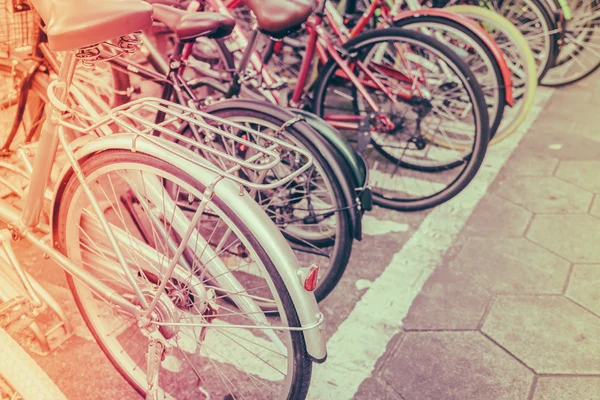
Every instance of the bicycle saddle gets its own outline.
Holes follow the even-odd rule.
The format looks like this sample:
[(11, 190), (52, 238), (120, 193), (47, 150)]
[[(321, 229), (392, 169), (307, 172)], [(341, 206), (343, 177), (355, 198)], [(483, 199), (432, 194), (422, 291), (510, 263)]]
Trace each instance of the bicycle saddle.
[(62, 51), (73, 50), (89, 46), (145, 29), (152, 24), (152, 7), (147, 3), (141, 0), (31, 0), (34, 6), (45, 23), (49, 46), (53, 51)]
[(243, 0), (243, 3), (253, 12), (256, 17), (260, 30), (269, 35), (276, 38), (281, 38), (300, 27), (309, 17), (313, 10), (313, 0)]
[(221, 38), (230, 35), (235, 26), (235, 20), (228, 16), (212, 12), (190, 12), (161, 4), (153, 4), (154, 16), (155, 20), (161, 22), (174, 32), (179, 40), (183, 42), (188, 41), (192, 41), (199, 37), (204, 36), (215, 39)]

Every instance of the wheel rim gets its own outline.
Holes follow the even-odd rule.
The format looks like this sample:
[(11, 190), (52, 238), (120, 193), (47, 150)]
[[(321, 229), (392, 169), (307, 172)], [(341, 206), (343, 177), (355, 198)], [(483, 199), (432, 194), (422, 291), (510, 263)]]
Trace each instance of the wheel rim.
[[(250, 392), (260, 383), (268, 382), (272, 389), (281, 384), (283, 393), (289, 391), (293, 366), (291, 340), (288, 334), (278, 334), (272, 331), (219, 328), (220, 324), (243, 322), (249, 324), (256, 318), (234, 313), (236, 308), (230, 303), (221, 306), (214, 328), (206, 329), (206, 336), (200, 345), (189, 337), (200, 335), (199, 328), (180, 329), (175, 339), (171, 339), (173, 350), (161, 365), (161, 387), (173, 398), (187, 398), (200, 396), (200, 387), (214, 396), (237, 395), (244, 391)], [(102, 345), (111, 355), (118, 368), (143, 392), (145, 386), (145, 360), (139, 361), (147, 348), (147, 341), (130, 317), (98, 300), (83, 284), (75, 281), (74, 285), (89, 324)], [(86, 201), (80, 186), (70, 203), (66, 225), (65, 240), (69, 257), (81, 265), (88, 265), (94, 258), (93, 250), (101, 249), (102, 237), (91, 236), (94, 232), (93, 224), (88, 225), (85, 208), (80, 203)], [(223, 263), (230, 271), (247, 275), (248, 282), (258, 277), (256, 271), (261, 269), (268, 288), (262, 290), (271, 292), (285, 324), (285, 315), (273, 283), (269, 278), (252, 247), (234, 224), (227, 225), (247, 253), (245, 259), (254, 260), (241, 269), (232, 265), (243, 256), (225, 253), (213, 262)], [(127, 212), (117, 205), (122, 200), (108, 191), (106, 187), (119, 187), (116, 180), (108, 186), (104, 175), (109, 173), (122, 178), (123, 166), (109, 164), (90, 173), (86, 180), (97, 183), (103, 178), (105, 190), (97, 190), (97, 194), (105, 195), (103, 202), (105, 213), (112, 212), (111, 224), (124, 230), (126, 223), (120, 221)], [(236, 345), (236, 339), (247, 344), (256, 339), (252, 349), (262, 349), (262, 356), (271, 361), (275, 352), (285, 351), (287, 359), (282, 362), (281, 357), (277, 357), (276, 366), (288, 369), (282, 380), (275, 379), (273, 370), (256, 369), (256, 358), (250, 360), (231, 351)], [(162, 170), (145, 165), (124, 164), (129, 166), (128, 180), (131, 172), (143, 174), (144, 178), (151, 175), (169, 179), (190, 193), (202, 196), (195, 187)], [(220, 221), (229, 219), (213, 202), (206, 213), (220, 218), (210, 234), (204, 234), (212, 247), (219, 237), (214, 236)], [(133, 230), (130, 236), (119, 236), (130, 240), (127, 246), (131, 259), (143, 258), (140, 248), (142, 241), (133, 239), (133, 235), (139, 236), (139, 231)], [(199, 317), (194, 312), (199, 310), (195, 303), (185, 311), (178, 305), (184, 321), (195, 320)], [(148, 280), (148, 291), (152, 288), (150, 274), (147, 269), (142, 269), (144, 279)], [(246, 379), (233, 380), (226, 376), (226, 372), (237, 373)], [(192, 282), (197, 282), (197, 272), (184, 278)], [(217, 285), (219, 300), (224, 298), (223, 287)], [(166, 310), (174, 303), (175, 299), (164, 300)], [(266, 332), (272, 332), (281, 342), (267, 343), (274, 338)], [(110, 284), (116, 288), (123, 285), (115, 278)], [(195, 355), (201, 362), (197, 365), (188, 360)], [(247, 366), (255, 370), (243, 372), (239, 370)], [(183, 298), (188, 302), (191, 297), (189, 290)], [(237, 342), (237, 351), (244, 353), (243, 347)], [(111, 197), (111, 207), (107, 208), (106, 201)], [(214, 275), (209, 282), (222, 279)], [(134, 342), (139, 344), (141, 348), (131, 348)], [(138, 268), (145, 268), (143, 263), (137, 262)], [(232, 249), (233, 242), (223, 249)], [(170, 296), (178, 292), (173, 287)], [(251, 374), (259, 375), (249, 381)], [(223, 344), (221, 340), (227, 341), (228, 347)], [(163, 250), (169, 246), (164, 242)], [(234, 389), (232, 381), (238, 383)], [(184, 281), (182, 277), (174, 282)], [(181, 300), (182, 296), (172, 298)]]

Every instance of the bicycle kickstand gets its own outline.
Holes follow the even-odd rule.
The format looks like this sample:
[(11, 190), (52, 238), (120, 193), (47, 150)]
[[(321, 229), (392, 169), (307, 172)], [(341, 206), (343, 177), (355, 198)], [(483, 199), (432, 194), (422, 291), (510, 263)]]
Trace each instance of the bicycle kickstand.
[(159, 372), (160, 366), (164, 358), (166, 347), (164, 341), (162, 340), (158, 331), (155, 331), (149, 335), (148, 339), (149, 343), (147, 357), (147, 377), (148, 389), (146, 395), (146, 400), (163, 400), (165, 395), (161, 396), (162, 392), (159, 385)]

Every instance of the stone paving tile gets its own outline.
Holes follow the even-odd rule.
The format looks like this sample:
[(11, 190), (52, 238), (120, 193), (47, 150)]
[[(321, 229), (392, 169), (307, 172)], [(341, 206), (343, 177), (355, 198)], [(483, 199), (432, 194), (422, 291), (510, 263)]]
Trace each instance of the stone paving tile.
[(477, 284), (466, 274), (460, 274), (440, 266), (431, 276), (413, 302), (409, 311), (403, 322), (404, 328), (408, 330), (475, 330), (479, 323), (491, 298), (490, 294), (484, 288)]
[[(495, 237), (500, 236), (521, 236), (525, 231), (532, 216), (530, 212), (495, 195), (489, 194), (482, 199), (466, 224), (462, 232), (468, 235), (487, 236)], [(498, 225), (498, 216), (502, 216), (502, 223)]]
[(497, 293), (532, 293), (561, 294), (569, 269), (569, 263), (554, 255), (543, 248), (522, 238), (504, 238), (500, 237), (493, 240), (473, 237), (468, 239), (460, 252), (452, 262), (449, 268), (458, 273), (469, 274), (475, 283), (481, 287)]
[(590, 104), (593, 96), (593, 92), (580, 90), (574, 92), (558, 90), (553, 95), (544, 108), (543, 114), (538, 118), (541, 120), (555, 121), (561, 123), (564, 121), (573, 121), (589, 119), (590, 107), (577, 107), (569, 106), (567, 105)]
[(575, 265), (572, 272), (566, 294), (568, 297), (600, 316), (600, 264), (594, 265)]
[(353, 398), (355, 400), (371, 400), (375, 399), (380, 400), (403, 400), (405, 399), (390, 386), (380, 378), (372, 376), (364, 381), (360, 386), (358, 391)]
[(498, 184), (494, 189), (495, 194), (531, 211), (537, 213), (586, 213), (588, 210), (593, 198), (593, 194), (586, 191), (567, 182), (562, 181), (554, 177), (507, 177)]
[(559, 161), (558, 159), (547, 154), (534, 152), (517, 148), (508, 161), (502, 171), (503, 174), (514, 176), (551, 176), (556, 168)]
[(598, 124), (596, 121), (592, 122), (586, 121), (577, 121), (573, 131), (575, 134), (580, 135), (592, 140), (600, 142), (600, 129), (598, 129)]
[(534, 122), (528, 132), (526, 137), (531, 136), (554, 134), (567, 135), (573, 134), (576, 131), (577, 123), (573, 120), (552, 118), (547, 116), (539, 119)]
[(563, 296), (501, 296), (495, 300), (483, 325), (482, 330), (512, 354), (538, 373), (549, 374), (600, 374), (600, 319)]
[(600, 228), (600, 220), (591, 216), (585, 215), (541, 215), (535, 217), (528, 231), (527, 235), (531, 240), (560, 255), (570, 261), (576, 263), (600, 263)]
[(569, 133), (566, 131), (550, 131), (538, 134), (527, 134), (519, 145), (519, 149), (532, 151), (537, 153), (548, 154), (549, 156), (564, 160), (596, 160), (600, 159), (600, 142), (588, 139), (586, 137)]
[(533, 377), (533, 373), (478, 332), (409, 332), (382, 372), (383, 379), (407, 400), (472, 400), (490, 399), (497, 400), (507, 400), (526, 399), (530, 390)]
[(532, 400), (598, 400), (600, 397), (600, 377), (539, 377)]
[(584, 189), (594, 192), (600, 192), (600, 161), (588, 160), (580, 161), (576, 161), (562, 161), (558, 167), (555, 174), (558, 177), (568, 181)]

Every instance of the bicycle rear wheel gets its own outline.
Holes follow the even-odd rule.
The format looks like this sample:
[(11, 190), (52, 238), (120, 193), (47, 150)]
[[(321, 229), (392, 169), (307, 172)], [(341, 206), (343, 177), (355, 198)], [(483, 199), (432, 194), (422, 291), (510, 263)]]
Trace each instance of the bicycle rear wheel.
[[(189, 174), (163, 160), (144, 154), (121, 150), (96, 153), (81, 164), (85, 180), (101, 206), (130, 269), (148, 302), (159, 296), (156, 313), (147, 329), (139, 328), (139, 318), (100, 299), (84, 284), (67, 275), (68, 281), (78, 307), (95, 339), (115, 367), (135, 389), (144, 394), (148, 387), (146, 357), (149, 331), (164, 338), (168, 350), (165, 358), (159, 365), (159, 386), (169, 398), (277, 398), (304, 399), (308, 390), (312, 364), (307, 355), (303, 332), (278, 328), (300, 326), (299, 318), (289, 293), (278, 271), (253, 232), (270, 228), (245, 226), (237, 213), (256, 212), (256, 208), (232, 210), (216, 193), (205, 199), (205, 186)], [(71, 175), (56, 200), (55, 241), (66, 256), (123, 296), (137, 304), (135, 294), (124, 273), (77, 177)], [(184, 249), (190, 257), (179, 257), (176, 261), (178, 266), (170, 277), (164, 276), (164, 267), (174, 259), (184, 233), (192, 226), (192, 234)], [(201, 199), (208, 201), (196, 225), (189, 225)], [(270, 302), (277, 311), (277, 316), (260, 310), (258, 302)], [(165, 292), (156, 293), (157, 284), (168, 279)], [(151, 232), (150, 237), (144, 237), (144, 232)]]
[[(343, 56), (346, 62), (354, 67), (369, 94), (380, 110), (379, 115), (367, 108), (367, 100), (346, 77), (337, 64), (332, 61), (321, 70), (320, 80), (314, 91), (314, 112), (343, 131), (354, 145), (365, 154), (369, 167), (375, 202), (381, 206), (407, 211), (414, 211), (430, 208), (449, 200), (465, 188), (474, 177), (484, 158), (489, 137), (489, 124), (484, 95), (472, 72), (454, 51), (437, 41), (418, 32), (396, 28), (373, 30), (346, 43)], [(357, 105), (363, 104), (360, 115), (356, 115)], [(382, 90), (376, 81), (385, 85)], [(363, 61), (365, 67), (357, 67)]]
[[(293, 118), (293, 114), (283, 113), (279, 115), (262, 112), (260, 102), (253, 107), (249, 104), (237, 102), (235, 107), (228, 108), (206, 109), (210, 114), (277, 137), (309, 152), (313, 158), (313, 165), (307, 172), (288, 184), (275, 189), (256, 192), (257, 202), (278, 227), (289, 242), (302, 266), (316, 264), (320, 266), (319, 280), (315, 293), (318, 302), (323, 300), (335, 287), (344, 272), (349, 261), (353, 242), (351, 227), (350, 211), (344, 199), (342, 185), (350, 186), (350, 182), (341, 182), (334, 173), (331, 164), (337, 161), (325, 143), (313, 143), (304, 135), (304, 130), (312, 128), (300, 121), (283, 130), (279, 128)], [(282, 154), (283, 161), (281, 165), (271, 170), (263, 179), (267, 181), (285, 172), (286, 168), (294, 168), (294, 153)], [(273, 106), (267, 105), (271, 111)], [(346, 188), (351, 192), (354, 188)]]
[(2, 354), (0, 358), (0, 399), (5, 400), (11, 400), (15, 399), (30, 400), (48, 399), (57, 400), (66, 400), (65, 396), (49, 377), (29, 355), (4, 329), (0, 328), (0, 349), (2, 349)]
[(417, 30), (435, 38), (448, 46), (458, 53), (468, 64), (481, 86), (485, 96), (488, 107), (488, 114), (490, 122), (490, 137), (494, 137), (502, 121), (506, 103), (506, 88), (500, 67), (492, 52), (482, 40), (470, 29), (454, 21), (442, 17), (426, 15), (395, 20), (394, 27)]
[(600, 4), (595, 0), (576, 0), (572, 6), (572, 19), (567, 21), (564, 42), (555, 65), (550, 69), (542, 82), (544, 86), (558, 87), (574, 83), (585, 78), (597, 70), (600, 65)]
[(534, 104), (536, 90), (538, 82), (536, 61), (526, 39), (512, 23), (497, 13), (482, 7), (461, 5), (447, 8), (448, 10), (468, 17), (480, 23), (502, 49), (512, 74), (514, 105), (505, 110), (504, 117), (498, 132), (490, 141), (490, 145), (496, 144), (516, 132), (526, 118)]
[[(527, 41), (534, 55), (537, 68), (538, 82), (541, 82), (548, 71), (555, 63), (559, 51), (558, 36), (559, 30), (556, 20), (547, 7), (543, 4), (541, 0), (487, 0), (485, 3), (487, 7), (498, 13), (509, 21), (520, 31)], [(475, 5), (479, 4), (479, 0), (473, 0), (468, 3)]]

